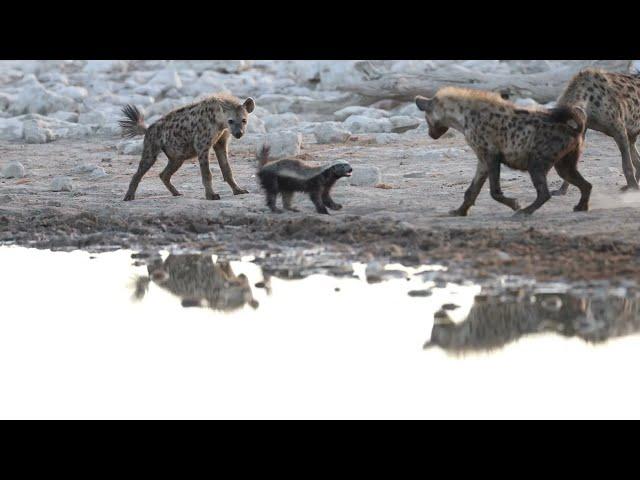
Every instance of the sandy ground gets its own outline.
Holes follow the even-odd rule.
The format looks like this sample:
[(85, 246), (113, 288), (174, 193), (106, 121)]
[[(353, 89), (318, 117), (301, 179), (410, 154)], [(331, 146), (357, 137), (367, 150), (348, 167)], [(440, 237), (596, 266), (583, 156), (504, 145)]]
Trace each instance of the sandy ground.
[[(384, 188), (351, 186), (340, 180), (333, 197), (345, 207), (329, 216), (316, 214), (309, 199), (301, 194), (295, 198), (301, 213), (269, 214), (255, 178), (255, 147), (250, 138), (232, 142), (229, 156), (237, 182), (251, 193), (235, 197), (223, 180), (213, 157), (214, 189), (223, 197), (218, 201), (206, 201), (196, 160), (186, 163), (172, 180), (184, 196), (172, 197), (157, 176), (167, 162), (163, 154), (142, 181), (135, 202), (121, 201), (140, 157), (116, 153), (116, 139), (64, 140), (42, 145), (0, 144), (0, 165), (16, 160), (25, 165), (27, 176), (21, 179), (0, 179), (0, 242), (48, 248), (146, 247), (179, 244), (199, 249), (212, 246), (244, 250), (301, 245), (321, 245), (361, 258), (383, 257), (406, 263), (437, 261), (464, 266), (478, 274), (491, 270), (532, 275), (541, 278), (590, 278), (620, 276), (640, 278), (640, 236), (640, 194), (619, 193), (624, 184), (619, 153), (612, 139), (590, 130), (580, 170), (594, 185), (589, 213), (572, 212), (580, 194), (573, 186), (567, 196), (553, 198), (530, 218), (514, 219), (509, 209), (491, 199), (487, 183), (467, 218), (447, 217), (446, 213), (459, 205), (475, 171), (475, 158), (460, 134), (434, 141), (421, 129), (397, 136), (397, 141), (382, 146), (375, 143), (372, 135), (361, 135), (342, 145), (319, 145), (306, 136), (302, 153), (324, 161), (345, 158), (355, 165), (375, 165), (381, 169)], [(518, 198), (523, 206), (534, 200), (535, 192), (527, 174), (502, 168), (502, 187), (506, 195)], [(98, 179), (71, 172), (76, 166), (86, 164), (101, 165), (109, 175)], [(73, 178), (73, 192), (49, 192), (52, 179), (59, 174)], [(551, 189), (560, 185), (560, 179), (553, 171), (548, 177)], [(434, 149), (460, 149), (447, 156), (433, 154)]]

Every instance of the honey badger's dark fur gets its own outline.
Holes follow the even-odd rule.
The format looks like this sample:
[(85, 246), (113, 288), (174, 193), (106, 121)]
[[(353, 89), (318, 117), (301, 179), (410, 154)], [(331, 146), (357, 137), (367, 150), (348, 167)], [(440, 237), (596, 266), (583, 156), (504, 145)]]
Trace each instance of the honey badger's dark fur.
[(352, 167), (346, 161), (339, 161), (325, 166), (316, 166), (298, 159), (285, 159), (269, 162), (268, 157), (269, 151), (268, 147), (263, 147), (258, 157), (259, 165), (257, 174), (261, 185), (266, 192), (267, 206), (275, 213), (283, 212), (275, 206), (278, 194), (282, 194), (284, 208), (291, 211), (299, 211), (292, 206), (293, 192), (307, 192), (315, 206), (318, 213), (329, 214), (327, 209), (340, 210), (343, 206), (334, 202), (330, 195), (331, 190), (337, 180), (344, 176), (351, 176)]

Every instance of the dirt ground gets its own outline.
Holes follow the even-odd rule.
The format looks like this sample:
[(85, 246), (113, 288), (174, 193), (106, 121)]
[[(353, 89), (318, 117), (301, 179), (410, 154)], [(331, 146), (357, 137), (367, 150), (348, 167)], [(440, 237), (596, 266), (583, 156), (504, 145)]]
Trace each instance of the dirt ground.
[[(567, 196), (553, 198), (530, 218), (514, 219), (511, 210), (491, 199), (487, 183), (467, 218), (447, 217), (446, 213), (459, 205), (475, 171), (475, 158), (460, 134), (434, 141), (422, 129), (395, 136), (398, 140), (382, 145), (376, 144), (373, 135), (360, 135), (345, 144), (319, 145), (305, 135), (303, 153), (323, 161), (346, 159), (354, 165), (376, 165), (381, 171), (384, 188), (351, 186), (341, 179), (333, 196), (345, 208), (328, 216), (316, 214), (307, 196), (297, 195), (295, 202), (301, 213), (270, 214), (255, 179), (255, 140), (245, 138), (231, 143), (230, 159), (237, 182), (251, 193), (235, 197), (223, 180), (213, 157), (214, 189), (222, 198), (218, 201), (206, 201), (196, 160), (186, 163), (173, 179), (183, 197), (172, 197), (157, 176), (167, 163), (163, 154), (142, 181), (135, 202), (121, 201), (140, 157), (117, 154), (115, 139), (65, 140), (38, 145), (0, 143), (0, 166), (17, 159), (26, 167), (27, 177), (20, 179), (0, 179), (0, 242), (45, 248), (81, 248), (92, 249), (122, 247), (141, 249), (175, 244), (197, 249), (213, 247), (239, 251), (318, 245), (344, 253), (346, 257), (366, 260), (375, 257), (410, 264), (435, 261), (461, 266), (477, 275), (493, 272), (527, 274), (543, 279), (557, 278), (588, 279), (621, 276), (640, 280), (640, 193), (620, 193), (619, 188), (625, 184), (618, 150), (612, 139), (590, 130), (580, 170), (594, 186), (589, 213), (572, 212), (580, 194), (573, 186)], [(527, 174), (502, 168), (502, 186), (505, 194), (518, 198), (523, 206), (534, 200), (535, 191)], [(72, 177), (74, 188), (72, 192), (49, 192), (52, 178), (59, 175)], [(85, 164), (102, 166), (109, 175), (94, 180), (87, 174), (73, 174), (73, 168)], [(555, 172), (549, 174), (550, 188), (558, 187), (561, 181)]]

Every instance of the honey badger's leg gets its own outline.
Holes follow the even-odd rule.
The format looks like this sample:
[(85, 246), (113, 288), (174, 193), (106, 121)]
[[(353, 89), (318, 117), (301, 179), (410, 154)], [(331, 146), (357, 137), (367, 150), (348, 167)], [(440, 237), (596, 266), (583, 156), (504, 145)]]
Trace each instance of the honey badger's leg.
[(148, 132), (144, 139), (142, 156), (139, 166), (131, 181), (127, 192), (124, 198), (124, 201), (129, 201), (135, 199), (135, 193), (142, 178), (153, 165), (156, 161), (161, 149), (159, 143), (153, 134)]
[(552, 164), (549, 160), (538, 157), (539, 158), (534, 158), (529, 161), (529, 172), (533, 183), (537, 192), (537, 196), (534, 202), (525, 208), (517, 211), (516, 215), (530, 214), (539, 208), (551, 198), (548, 188), (547, 181), (547, 174)]
[(205, 197), (209, 200), (219, 200), (220, 196), (213, 191), (212, 182), (212, 176), (209, 161), (209, 153), (211, 146), (211, 136), (204, 133), (197, 137), (194, 146), (197, 153), (200, 167), (203, 185), (205, 189)]
[(617, 144), (622, 155), (622, 167), (627, 183), (621, 190), (638, 190), (639, 188), (638, 182), (635, 177), (631, 159), (631, 149), (626, 131), (627, 129), (621, 128), (613, 137)]
[(338, 210), (342, 209), (342, 205), (335, 202), (333, 200), (330, 195), (330, 190), (331, 192), (332, 185), (330, 185), (324, 188), (321, 198), (324, 205), (325, 206), (333, 210)]
[(576, 149), (566, 155), (555, 164), (555, 168), (557, 172), (565, 181), (578, 187), (582, 193), (578, 204), (574, 207), (574, 211), (587, 211), (592, 185), (581, 176), (577, 169), (577, 164), (580, 153), (578, 149)]
[(310, 192), (310, 197), (315, 206), (318, 213), (325, 214), (329, 214), (329, 213), (322, 200), (322, 191), (320, 187), (315, 189)]
[(476, 172), (471, 184), (466, 191), (464, 196), (464, 200), (462, 204), (459, 208), (449, 212), (450, 215), (459, 216), (466, 216), (469, 209), (475, 202), (478, 195), (488, 176), (488, 169), (486, 163), (479, 159), (477, 165)]
[(287, 191), (283, 191), (282, 193), (283, 205), (285, 209), (291, 211), (297, 212), (300, 211), (292, 206), (292, 202), (294, 194), (294, 192)]
[(263, 187), (266, 193), (266, 202), (271, 211), (275, 213), (282, 213), (283, 211), (276, 206), (277, 196), (279, 192), (278, 181), (276, 177), (272, 176), (263, 179)]
[(500, 186), (500, 181), (501, 155), (492, 155), (489, 160), (489, 177), (491, 197), (495, 200), (507, 206), (513, 210), (518, 210), (520, 207), (518, 201), (513, 198), (506, 197), (503, 193)]
[(235, 195), (244, 194), (249, 193), (246, 189), (239, 187), (235, 181), (231, 168), (228, 162), (228, 143), (230, 136), (229, 131), (225, 131), (217, 142), (213, 147), (215, 153), (225, 182), (228, 183)]
[(179, 168), (181, 167), (183, 162), (167, 156), (170, 160), (164, 170), (160, 173), (160, 177), (162, 181), (167, 188), (172, 194), (174, 196), (180, 196), (182, 195), (173, 185), (170, 180), (171, 180), (172, 175), (176, 173)]

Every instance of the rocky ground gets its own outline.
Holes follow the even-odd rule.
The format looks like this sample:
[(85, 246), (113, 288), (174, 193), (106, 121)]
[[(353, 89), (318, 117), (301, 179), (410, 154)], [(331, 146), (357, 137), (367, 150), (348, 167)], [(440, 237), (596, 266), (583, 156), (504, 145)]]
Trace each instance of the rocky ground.
[[(618, 188), (624, 184), (618, 151), (612, 139), (590, 131), (580, 171), (594, 184), (590, 213), (573, 213), (579, 192), (573, 188), (566, 197), (552, 199), (530, 219), (514, 219), (510, 210), (490, 198), (487, 185), (467, 218), (451, 218), (445, 213), (459, 205), (475, 170), (475, 159), (459, 133), (434, 141), (429, 138), (419, 112), (412, 103), (382, 102), (372, 105), (352, 94), (338, 91), (340, 82), (361, 74), (355, 62), (2, 62), (0, 63), (0, 242), (48, 248), (144, 248), (164, 246), (234, 252), (324, 249), (351, 259), (385, 259), (410, 264), (440, 261), (478, 276), (493, 272), (527, 274), (543, 279), (589, 279), (619, 276), (640, 279), (638, 227), (640, 194), (621, 194)], [(231, 143), (230, 158), (237, 182), (251, 193), (233, 197), (212, 157), (215, 190), (223, 197), (219, 201), (205, 201), (197, 163), (188, 161), (173, 178), (183, 197), (172, 197), (157, 177), (167, 161), (163, 154), (144, 179), (134, 202), (122, 202), (129, 181), (138, 164), (142, 140), (120, 141), (116, 123), (121, 105), (131, 102), (143, 108), (150, 122), (168, 110), (215, 91), (230, 91), (240, 97), (253, 96), (258, 106), (250, 118), (248, 135)], [(345, 159), (354, 165), (354, 177), (340, 180), (333, 197), (345, 207), (329, 216), (316, 215), (309, 199), (299, 195), (296, 201), (301, 213), (269, 214), (255, 180), (255, 150), (266, 142), (286, 153), (322, 161)], [(503, 190), (526, 205), (536, 195), (527, 175), (502, 169)], [(545, 70), (550, 62), (495, 62), (461, 62), (460, 67), (524, 73)], [(438, 68), (438, 62), (379, 62), (376, 68), (405, 71)], [(557, 175), (551, 173), (551, 186), (560, 185)]]

